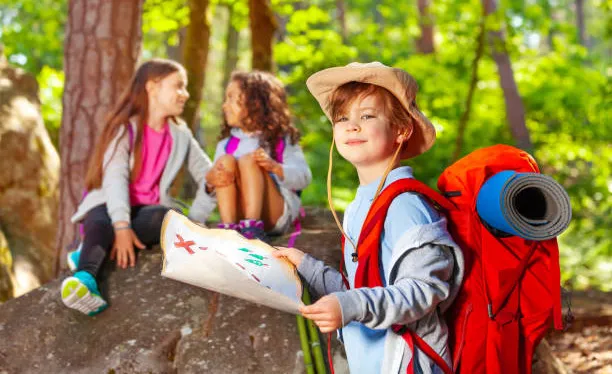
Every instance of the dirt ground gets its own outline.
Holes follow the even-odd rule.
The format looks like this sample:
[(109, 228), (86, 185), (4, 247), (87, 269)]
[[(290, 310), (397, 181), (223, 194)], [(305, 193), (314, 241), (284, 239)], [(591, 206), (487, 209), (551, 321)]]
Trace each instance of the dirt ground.
[(612, 293), (607, 293), (596, 291), (585, 291), (581, 292), (573, 292), (571, 296), (572, 311), (575, 318), (570, 328), (564, 332), (552, 332), (547, 339), (550, 344), (555, 356), (561, 360), (568, 370), (574, 373), (612, 374)]

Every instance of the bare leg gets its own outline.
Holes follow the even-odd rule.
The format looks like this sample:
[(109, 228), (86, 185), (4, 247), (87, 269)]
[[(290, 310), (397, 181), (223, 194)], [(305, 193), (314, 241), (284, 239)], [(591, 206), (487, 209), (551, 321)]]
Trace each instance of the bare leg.
[(218, 207), (222, 224), (223, 223), (236, 223), (239, 218), (238, 187), (239, 180), (238, 163), (236, 159), (231, 155), (223, 155), (214, 163), (222, 163), (224, 169), (235, 174), (236, 178), (234, 183), (228, 186), (216, 189), (218, 203)]
[(284, 200), (270, 175), (264, 170), (259, 167), (255, 161), (254, 157), (250, 154), (242, 157), (238, 161), (238, 165), (241, 182), (241, 193), (243, 204), (243, 209), (246, 219), (264, 220), (265, 230), (273, 229), (283, 212), (284, 206)]

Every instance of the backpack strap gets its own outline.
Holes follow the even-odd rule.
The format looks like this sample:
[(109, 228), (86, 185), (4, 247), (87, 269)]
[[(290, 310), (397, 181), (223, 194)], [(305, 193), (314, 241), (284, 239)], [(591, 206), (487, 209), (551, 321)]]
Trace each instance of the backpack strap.
[[(380, 240), (384, 226), (384, 222), (389, 208), (393, 200), (399, 195), (406, 192), (412, 192), (417, 193), (425, 197), (439, 209), (448, 211), (456, 209), (455, 205), (439, 193), (418, 180), (411, 178), (405, 178), (394, 182), (385, 188), (372, 204), (364, 222), (357, 245), (358, 264), (355, 279), (355, 287), (373, 287), (382, 286), (379, 264), (380, 248)], [(444, 359), (413, 331), (402, 325), (393, 325), (392, 330), (401, 335), (415, 356), (415, 346), (435, 362), (438, 367), (442, 369), (445, 374), (452, 374), (453, 372)], [(412, 360), (408, 365), (408, 374), (414, 373)]]
[(226, 154), (233, 155), (237, 149), (240, 142), (239, 138), (234, 136), (230, 136), (225, 146), (225, 150)]
[[(229, 137), (228, 141), (225, 146), (225, 150), (226, 154), (233, 155), (237, 150), (240, 143), (240, 138), (233, 136)], [(283, 155), (285, 148), (285, 140), (282, 136), (278, 141), (275, 147), (275, 153), (276, 155), (275, 160), (282, 164), (283, 162)]]
[(129, 144), (129, 150), (131, 153), (134, 143), (134, 130), (132, 126), (131, 122), (128, 122), (127, 128), (128, 132)]
[(278, 163), (282, 164), (283, 162), (283, 155), (285, 148), (285, 141), (284, 137), (280, 137), (276, 145), (275, 150), (275, 158)]
[(357, 244), (357, 256), (359, 264), (357, 268), (355, 279), (355, 287), (357, 288), (365, 286), (370, 287), (382, 286), (382, 281), (380, 277), (379, 264), (380, 240), (384, 226), (384, 222), (389, 208), (393, 200), (399, 195), (406, 192), (412, 192), (417, 193), (425, 197), (438, 208), (444, 211), (448, 211), (456, 209), (455, 205), (449, 200), (423, 183), (413, 178), (405, 178), (394, 182), (385, 188), (375, 200), (369, 210), (364, 222)]

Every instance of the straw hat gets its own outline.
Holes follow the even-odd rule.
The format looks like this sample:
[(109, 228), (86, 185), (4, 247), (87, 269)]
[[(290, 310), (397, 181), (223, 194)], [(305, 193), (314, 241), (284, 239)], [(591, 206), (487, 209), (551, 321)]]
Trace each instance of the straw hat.
[(418, 86), (414, 78), (402, 69), (389, 67), (379, 62), (363, 63), (354, 62), (342, 67), (333, 67), (318, 72), (309, 77), (306, 83), (309, 90), (319, 103), (328, 118), (333, 121), (330, 115), (329, 101), (336, 88), (348, 82), (359, 82), (372, 84), (385, 88), (397, 98), (402, 105), (415, 120), (415, 124), (411, 135), (405, 143), (399, 158), (404, 159), (412, 158), (425, 152), (432, 146), (435, 140), (435, 128), (426, 116), (416, 107), (415, 98), (418, 90)]

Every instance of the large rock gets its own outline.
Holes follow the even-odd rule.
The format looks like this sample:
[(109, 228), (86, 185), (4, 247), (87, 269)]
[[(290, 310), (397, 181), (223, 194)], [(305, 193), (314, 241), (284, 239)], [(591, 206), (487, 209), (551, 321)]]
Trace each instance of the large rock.
[[(0, 373), (303, 373), (304, 369), (295, 316), (171, 280), (160, 276), (162, 258), (159, 250), (141, 252), (135, 269), (110, 270), (106, 287), (111, 305), (108, 310), (94, 317), (85, 316), (64, 307), (59, 298), (60, 279), (53, 281), (21, 297), (11, 300), (0, 306)], [(340, 260), (339, 235), (328, 213), (322, 210), (310, 210), (304, 221), (303, 234), (298, 238), (297, 246), (335, 264)], [(347, 372), (338, 343), (333, 343), (336, 373)], [(274, 242), (280, 245), (286, 243), (287, 236)]]
[(8, 243), (12, 256), (15, 281), (15, 294), (20, 295), (52, 279), (57, 211), (59, 172), (59, 157), (51, 142), (41, 117), (37, 83), (35, 78), (20, 69), (10, 67), (0, 53), (0, 225)]
[(1, 303), (13, 297), (14, 293), (14, 285), (12, 263), (12, 258), (10, 251), (8, 247), (8, 243), (2, 231), (0, 229), (0, 303)]

